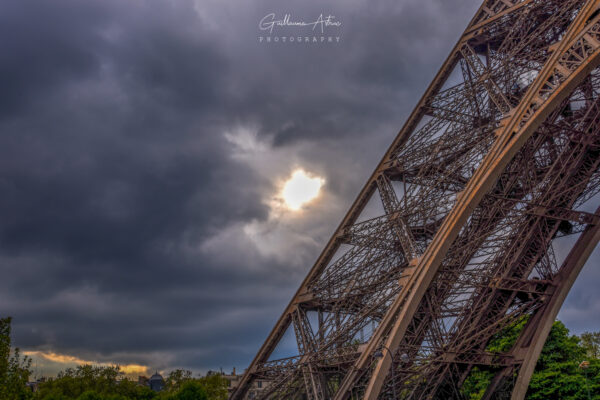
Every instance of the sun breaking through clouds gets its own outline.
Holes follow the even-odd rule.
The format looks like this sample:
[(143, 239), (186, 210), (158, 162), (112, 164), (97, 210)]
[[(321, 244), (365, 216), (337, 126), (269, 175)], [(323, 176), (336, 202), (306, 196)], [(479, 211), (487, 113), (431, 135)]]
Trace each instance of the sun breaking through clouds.
[(323, 178), (316, 176), (311, 176), (301, 169), (297, 169), (285, 183), (282, 190), (281, 195), (284, 200), (286, 206), (290, 209), (296, 211), (301, 209), (304, 204), (308, 203), (318, 197), (321, 189), (325, 182)]
[[(0, 1), (0, 26), (11, 34), (0, 36), (0, 88), (0, 193), (0, 316), (13, 316), (14, 345), (25, 350), (42, 350), (76, 358), (72, 364), (54, 362), (40, 355), (34, 360), (40, 373), (49, 376), (82, 360), (149, 366), (149, 373), (184, 368), (203, 374), (210, 370), (247, 367), (292, 296), (403, 123), (478, 8), (482, 0), (414, 0), (371, 2), (367, 0), (316, 2), (292, 0), (285, 5), (293, 15), (309, 17), (332, 11), (343, 24), (342, 40), (334, 45), (300, 46), (296, 43), (258, 43), (258, 23), (267, 11), (281, 9), (281, 1), (190, 0), (170, 1), (69, 0), (28, 2), (20, 0)], [(560, 316), (575, 333), (600, 329), (600, 301), (591, 296), (600, 282), (600, 252), (598, 248), (575, 285)], [(283, 187), (296, 169), (325, 180), (315, 198), (294, 212), (283, 197)]]

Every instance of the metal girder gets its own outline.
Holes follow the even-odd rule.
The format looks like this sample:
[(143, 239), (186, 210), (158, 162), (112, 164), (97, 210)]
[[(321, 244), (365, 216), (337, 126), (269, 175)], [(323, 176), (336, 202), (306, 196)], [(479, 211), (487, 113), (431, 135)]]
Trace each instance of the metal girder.
[(392, 225), (392, 227), (402, 247), (406, 259), (411, 260), (417, 256), (417, 250), (411, 229), (408, 226), (402, 215), (398, 215), (401, 210), (401, 207), (395, 192), (388, 178), (383, 174), (377, 178), (377, 184), (379, 192), (386, 214)]
[[(392, 348), (397, 347), (406, 329), (407, 322), (411, 317), (442, 259), (464, 223), (483, 196), (489, 190), (504, 167), (524, 142), (542, 122), (543, 117), (552, 110), (552, 105), (560, 101), (560, 95), (567, 97), (568, 84), (577, 79), (583, 79), (586, 73), (597, 65), (599, 52), (590, 43), (588, 52), (585, 36), (589, 33), (595, 33), (597, 28), (594, 24), (582, 33), (582, 27), (597, 6), (597, 2), (588, 2), (573, 25), (563, 44), (559, 47), (522, 102), (520, 109), (515, 111), (509, 121), (497, 135), (498, 139), (494, 147), (488, 154), (460, 197), (451, 213), (447, 217), (424, 256), (418, 268), (423, 271), (420, 281), (415, 283), (415, 290), (399, 302), (398, 309), (393, 312), (398, 316), (385, 344)], [(389, 368), (389, 363), (382, 359), (378, 364), (366, 392), (365, 399), (373, 399), (378, 396), (381, 386)], [(579, 53), (581, 57), (575, 57), (573, 53)], [(565, 87), (558, 90), (562, 83)]]
[[(231, 398), (244, 399), (254, 379), (271, 382), (257, 397), (268, 399), (307, 399), (391, 398), (395, 392), (403, 399), (459, 399), (461, 387), (475, 366), (495, 367), (499, 372), (488, 387), (487, 398), (494, 398), (509, 371), (520, 371), (513, 398), (520, 399), (545, 338), (548, 327), (581, 266), (597, 242), (600, 213), (583, 212), (588, 201), (600, 193), (600, 69), (600, 31), (599, 0), (486, 0), (463, 34), (339, 226), (251, 364)], [(487, 352), (490, 339), (525, 316), (531, 318), (516, 347), (505, 355)], [(582, 234), (565, 264), (558, 266), (554, 254), (553, 241), (560, 236)], [(278, 360), (270, 358), (288, 330), (296, 338), (298, 353)], [(363, 210), (375, 193), (379, 193), (384, 215), (362, 219)], [(383, 358), (374, 358), (376, 351), (387, 348)]]
[[(520, 367), (511, 400), (523, 400), (536, 364), (551, 328), (568, 293), (588, 258), (600, 240), (600, 225), (593, 225), (588, 227), (577, 241), (564, 262), (559, 272), (554, 278), (552, 283), (554, 287), (558, 288), (540, 309), (533, 315), (511, 350), (510, 354), (521, 358)], [(492, 398), (496, 386), (514, 372), (514, 366), (510, 366), (498, 372), (492, 383), (482, 398), (488, 400)]]

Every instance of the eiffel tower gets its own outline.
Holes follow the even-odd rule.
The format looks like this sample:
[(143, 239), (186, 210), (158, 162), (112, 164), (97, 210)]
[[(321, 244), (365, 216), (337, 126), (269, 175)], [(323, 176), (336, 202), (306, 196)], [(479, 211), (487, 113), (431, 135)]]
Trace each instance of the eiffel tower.
[[(486, 0), (477, 12), (292, 299), (230, 398), (235, 399), (464, 399), (464, 386), (478, 374), (488, 377), (478, 382), (487, 385), (483, 399), (523, 399), (540, 352), (564, 299), (600, 237), (600, 169), (600, 0)], [(491, 351), (489, 343), (517, 325), (524, 326), (509, 348)]]

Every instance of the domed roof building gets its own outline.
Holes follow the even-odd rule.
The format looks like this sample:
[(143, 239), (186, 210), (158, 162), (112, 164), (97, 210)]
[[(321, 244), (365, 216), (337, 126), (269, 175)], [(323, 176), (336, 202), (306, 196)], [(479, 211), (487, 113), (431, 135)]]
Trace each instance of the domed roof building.
[(148, 383), (149, 386), (151, 390), (158, 392), (163, 390), (165, 386), (165, 383), (163, 377), (157, 372), (149, 378)]

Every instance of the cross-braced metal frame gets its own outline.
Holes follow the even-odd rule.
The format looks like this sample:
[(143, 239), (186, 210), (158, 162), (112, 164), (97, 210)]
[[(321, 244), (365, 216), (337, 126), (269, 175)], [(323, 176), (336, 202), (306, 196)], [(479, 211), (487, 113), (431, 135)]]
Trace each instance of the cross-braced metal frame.
[[(256, 379), (270, 382), (257, 396), (264, 399), (390, 399), (394, 392), (401, 399), (460, 399), (462, 386), (476, 367), (494, 373), (483, 399), (523, 399), (539, 354), (558, 311), (581, 268), (600, 239), (600, 208), (596, 209), (600, 183), (600, 0), (485, 0), (336, 231), (245, 374), (232, 399), (244, 399)], [(496, 335), (526, 317), (526, 326), (509, 352), (489, 352), (488, 345)], [(274, 360), (273, 353), (288, 331), (297, 341), (297, 356)], [(380, 200), (381, 215), (370, 219), (363, 216), (376, 198)]]

